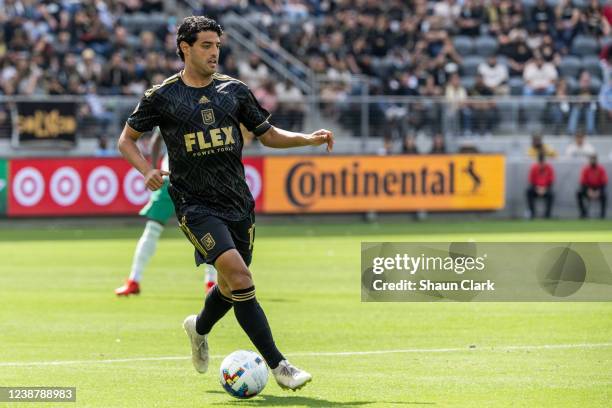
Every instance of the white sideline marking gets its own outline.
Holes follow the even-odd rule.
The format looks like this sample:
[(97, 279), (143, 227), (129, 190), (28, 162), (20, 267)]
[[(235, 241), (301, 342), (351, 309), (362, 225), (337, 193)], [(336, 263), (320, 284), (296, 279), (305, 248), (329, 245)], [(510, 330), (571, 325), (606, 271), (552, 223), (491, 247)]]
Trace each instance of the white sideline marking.
[[(447, 348), (438, 348), (382, 350), (344, 352), (305, 352), (287, 353), (286, 356), (291, 357), (347, 356), (364, 355), (396, 354), (419, 353), (441, 353), (464, 352), (476, 352), (480, 351), (489, 352), (519, 351), (526, 350), (548, 350), (601, 348), (612, 347), (612, 343), (583, 343), (581, 344), (566, 344), (532, 345), (500, 346), (496, 347), (483, 346), (472, 348), (467, 347)], [(0, 362), (0, 367), (43, 366), (56, 366), (86, 364), (104, 364), (134, 362), (161, 361), (188, 360), (188, 356), (165, 356), (160, 357), (148, 357), (116, 359), (94, 360), (77, 360), (26, 362)], [(226, 357), (221, 355), (211, 355), (210, 358), (215, 359)]]

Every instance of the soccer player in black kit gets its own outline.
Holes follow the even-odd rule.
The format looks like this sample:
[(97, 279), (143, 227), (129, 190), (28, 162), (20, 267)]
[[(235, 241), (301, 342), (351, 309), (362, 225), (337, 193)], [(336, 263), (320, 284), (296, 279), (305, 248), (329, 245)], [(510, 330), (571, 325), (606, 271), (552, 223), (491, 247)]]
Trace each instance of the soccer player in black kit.
[[(119, 148), (123, 156), (144, 176), (147, 187), (153, 191), (162, 187), (164, 174), (170, 176), (169, 192), (174, 203), (180, 227), (195, 248), (196, 264), (212, 263), (218, 271), (218, 284), (207, 295), (202, 312), (185, 318), (183, 326), (191, 341), (193, 365), (199, 373), (207, 372), (209, 358), (207, 336), (214, 324), (233, 308), (237, 320), (270, 367), (278, 384), (285, 389), (299, 389), (312, 379), (311, 375), (289, 363), (276, 346), (265, 314), (256, 299), (254, 283), (248, 267), (251, 261), (255, 228), (254, 201), (246, 183), (242, 159), (243, 139), (240, 130), (240, 122), (265, 146), (276, 148), (326, 145), (331, 152), (334, 142), (333, 133), (323, 129), (310, 134), (293, 133), (273, 126), (269, 123), (269, 113), (261, 107), (247, 86), (237, 79), (215, 73), (220, 52), (222, 29), (214, 20), (201, 16), (192, 16), (184, 19), (177, 31), (177, 53), (185, 63), (184, 70), (147, 91), (125, 125), (119, 140)], [(169, 154), (169, 173), (152, 167), (135, 144), (139, 136), (158, 125)]]

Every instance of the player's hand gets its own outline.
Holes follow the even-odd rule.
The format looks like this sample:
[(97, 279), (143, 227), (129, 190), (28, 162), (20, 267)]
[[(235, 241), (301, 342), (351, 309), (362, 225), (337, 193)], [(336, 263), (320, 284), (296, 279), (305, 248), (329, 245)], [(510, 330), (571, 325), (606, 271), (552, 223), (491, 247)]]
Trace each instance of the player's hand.
[(311, 144), (314, 146), (318, 146), (327, 143), (327, 151), (330, 152), (333, 150), (334, 141), (333, 132), (325, 129), (320, 129), (310, 135)]
[(166, 171), (158, 169), (150, 169), (145, 175), (145, 184), (151, 191), (155, 191), (162, 187), (164, 182), (163, 177), (169, 175), (170, 173)]

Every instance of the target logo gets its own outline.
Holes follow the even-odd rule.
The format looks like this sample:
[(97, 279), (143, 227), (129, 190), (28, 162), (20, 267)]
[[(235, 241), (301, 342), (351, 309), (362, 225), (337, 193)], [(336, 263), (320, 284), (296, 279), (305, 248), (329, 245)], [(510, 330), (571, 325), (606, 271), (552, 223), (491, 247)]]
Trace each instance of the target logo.
[(119, 186), (118, 179), (114, 171), (110, 168), (106, 166), (101, 166), (95, 168), (89, 176), (87, 182), (87, 192), (89, 197), (93, 203), (100, 206), (104, 206), (109, 204), (114, 200), (117, 195)]
[(51, 178), (50, 185), (50, 194), (54, 202), (63, 207), (70, 206), (76, 202), (81, 193), (82, 184), (81, 179), (78, 173), (74, 168), (65, 166), (66, 167), (61, 167), (54, 172)]
[(262, 187), (262, 183), (261, 176), (258, 170), (254, 167), (250, 165), (246, 164), (244, 167), (245, 171), (245, 176), (247, 184), (255, 201), (256, 201), (261, 193)]
[(144, 182), (144, 178), (140, 172), (133, 168), (128, 171), (128, 172), (124, 178), (123, 183), (123, 189), (125, 196), (130, 203), (136, 205), (143, 205), (148, 201), (150, 196), (150, 192), (147, 188)]
[(42, 198), (44, 194), (45, 184), (42, 174), (36, 169), (32, 167), (25, 167), (16, 174), (13, 180), (12, 193), (18, 203), (23, 206), (28, 207), (36, 206)]

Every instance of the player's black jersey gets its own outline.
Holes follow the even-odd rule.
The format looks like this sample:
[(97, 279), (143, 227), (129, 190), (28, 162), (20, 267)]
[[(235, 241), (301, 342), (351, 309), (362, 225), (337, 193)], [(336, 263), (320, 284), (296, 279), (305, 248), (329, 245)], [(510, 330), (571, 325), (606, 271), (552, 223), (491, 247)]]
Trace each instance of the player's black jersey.
[(177, 74), (148, 90), (126, 123), (136, 131), (145, 132), (158, 125), (168, 150), (170, 177), (170, 194), (177, 208), (192, 204), (202, 206), (205, 213), (234, 221), (244, 219), (254, 207), (254, 201), (246, 183), (243, 164), (241, 160), (243, 144), (240, 122), (258, 137), (270, 128), (268, 112), (261, 107), (245, 84), (229, 76), (214, 74), (211, 84), (198, 88), (188, 86), (181, 80), (181, 75)]

